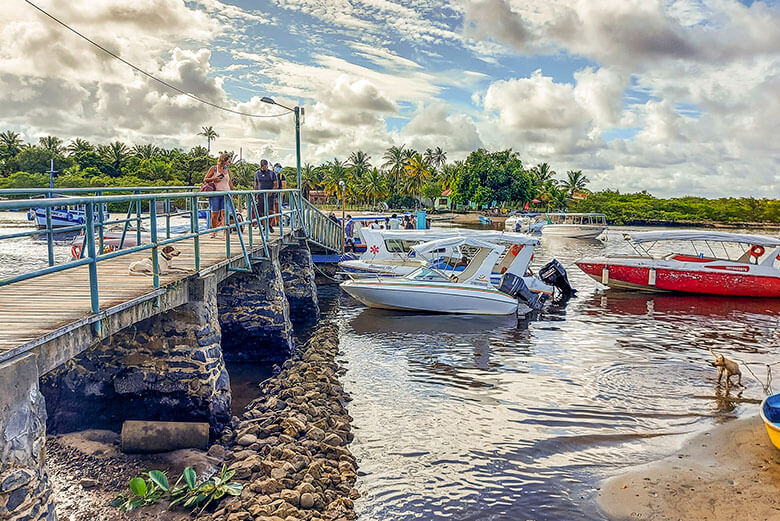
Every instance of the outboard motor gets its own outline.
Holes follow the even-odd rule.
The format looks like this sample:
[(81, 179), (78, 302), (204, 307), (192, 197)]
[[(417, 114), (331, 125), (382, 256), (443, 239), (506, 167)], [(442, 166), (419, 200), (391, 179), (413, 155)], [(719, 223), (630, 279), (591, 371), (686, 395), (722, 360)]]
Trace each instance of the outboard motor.
[(559, 289), (560, 295), (557, 302), (564, 302), (576, 295), (576, 290), (572, 288), (568, 280), (566, 271), (559, 261), (554, 259), (539, 270), (538, 275), (541, 280), (547, 284)]
[(533, 310), (541, 310), (544, 302), (540, 300), (538, 295), (530, 290), (525, 283), (522, 277), (516, 275), (509, 272), (507, 272), (502, 275), (500, 283), (498, 288), (501, 292), (523, 301)]

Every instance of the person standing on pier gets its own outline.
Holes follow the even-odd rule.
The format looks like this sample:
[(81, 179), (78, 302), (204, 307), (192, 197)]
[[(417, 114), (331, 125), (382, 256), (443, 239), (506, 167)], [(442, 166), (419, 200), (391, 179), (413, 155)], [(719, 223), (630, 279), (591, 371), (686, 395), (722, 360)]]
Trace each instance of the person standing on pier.
[[(260, 168), (255, 172), (254, 179), (254, 186), (255, 190), (270, 190), (278, 188), (278, 179), (273, 171), (268, 168), (268, 162), (265, 158), (260, 161)], [(274, 194), (267, 194), (268, 209), (265, 204), (266, 200), (264, 194), (257, 194), (256, 199), (256, 203), (258, 210), (258, 218), (268, 215), (268, 210), (275, 208), (275, 199)], [(274, 232), (273, 223), (269, 221), (268, 223), (270, 232)]]
[[(216, 166), (212, 166), (207, 173), (204, 179), (204, 183), (213, 183), (217, 192), (233, 190), (233, 184), (229, 173), (230, 155), (223, 153), (219, 158)], [(209, 205), (211, 213), (210, 226), (213, 229), (225, 225), (225, 196), (214, 196), (209, 198)], [(218, 235), (213, 231), (210, 237), (214, 238)], [(232, 204), (229, 198), (227, 203)]]

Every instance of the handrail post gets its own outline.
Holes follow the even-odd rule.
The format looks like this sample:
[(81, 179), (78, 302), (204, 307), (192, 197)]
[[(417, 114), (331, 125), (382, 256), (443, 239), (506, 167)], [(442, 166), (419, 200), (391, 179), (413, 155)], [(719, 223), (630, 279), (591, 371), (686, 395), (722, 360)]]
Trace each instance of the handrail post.
[[(142, 219), (141, 215), (142, 209), (140, 199), (136, 203), (136, 239), (137, 237), (136, 245), (141, 245), (141, 235)], [(140, 193), (139, 191), (135, 193)]]
[[(46, 224), (47, 242), (48, 260), (49, 266), (54, 266), (53, 234), (53, 230), (51, 216), (51, 207), (46, 206)], [(31, 208), (34, 216), (34, 222), (37, 228), (37, 213), (35, 208)], [(47, 194), (47, 198), (52, 198), (52, 193), (50, 190)]]
[(199, 227), (198, 202), (198, 196), (196, 191), (194, 196), (191, 200), (191, 233), (195, 233), (194, 242), (195, 271), (200, 271), (200, 246), (199, 242), (200, 232)]
[(284, 227), (283, 223), (284, 219), (283, 210), (283, 197), (285, 193), (281, 191), (277, 193), (277, 200), (279, 201), (278, 206), (279, 210), (278, 211), (279, 227), (280, 235), (280, 239), (283, 240), (284, 236), (283, 227)]
[(253, 215), (251, 207), (250, 198), (253, 196), (250, 194), (246, 194), (246, 200), (248, 227), (248, 240), (250, 251), (253, 247), (253, 240), (252, 221), (251, 216)]
[[(88, 202), (86, 206), (87, 211), (86, 220), (86, 244), (90, 261), (88, 265), (90, 290), (90, 294), (91, 310), (93, 314), (98, 314), (100, 310), (99, 307), (99, 293), (97, 271), (97, 257), (95, 245), (94, 212), (94, 202)], [(100, 331), (100, 324), (98, 321), (95, 327), (98, 334)]]
[(229, 199), (229, 196), (223, 194), (223, 207), (222, 212), (224, 217), (223, 218), (222, 226), (225, 227), (225, 236), (226, 258), (229, 259), (230, 257), (230, 235), (229, 218), (227, 210), (227, 203)]
[[(103, 208), (104, 205), (99, 203), (98, 206), (98, 217), (99, 221), (98, 225), (99, 241), (99, 248), (98, 250), (101, 255), (104, 251), (104, 228), (103, 224), (105, 220)], [(103, 191), (98, 191), (97, 196), (99, 197), (103, 195)]]
[(153, 285), (155, 288), (159, 288), (159, 269), (158, 248), (157, 225), (156, 198), (150, 200), (150, 217), (151, 241), (153, 245), (152, 250)]
[(170, 239), (170, 198), (166, 196), (169, 194), (169, 190), (166, 190), (165, 208), (166, 212), (166, 239)]

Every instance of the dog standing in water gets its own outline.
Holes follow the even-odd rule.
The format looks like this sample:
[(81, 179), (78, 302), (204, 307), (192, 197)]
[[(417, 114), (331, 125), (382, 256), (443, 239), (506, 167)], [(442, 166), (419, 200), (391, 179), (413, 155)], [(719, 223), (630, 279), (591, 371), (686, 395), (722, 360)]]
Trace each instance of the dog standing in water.
[(723, 355), (718, 355), (710, 348), (708, 349), (715, 358), (715, 361), (709, 363), (718, 369), (718, 385), (720, 385), (724, 372), (726, 378), (725, 385), (725, 389), (728, 393), (730, 386), (730, 378), (735, 375), (738, 376), (737, 386), (744, 387), (741, 383), (741, 372), (737, 363), (737, 362), (727, 358)]
[[(161, 249), (158, 261), (159, 275), (164, 275), (171, 271), (180, 271), (172, 266), (174, 258), (180, 255), (181, 252), (177, 250), (171, 245), (167, 245)], [(129, 275), (154, 275), (153, 264), (151, 258), (146, 258), (139, 261), (135, 261), (129, 265)]]

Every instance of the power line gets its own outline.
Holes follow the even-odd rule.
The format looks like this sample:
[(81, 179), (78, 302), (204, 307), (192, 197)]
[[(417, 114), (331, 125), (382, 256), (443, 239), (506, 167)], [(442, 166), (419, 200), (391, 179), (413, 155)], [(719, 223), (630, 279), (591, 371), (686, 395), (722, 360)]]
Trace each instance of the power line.
[(28, 4), (46, 16), (109, 55), (125, 64), (141, 74), (179, 93), (199, 102), (220, 110), (247, 117), (258, 118), (270, 118), (283, 116), (288, 114), (293, 111), (291, 110), (278, 114), (267, 115), (253, 114), (239, 111), (218, 105), (179, 88), (156, 77), (124, 59), (86, 36), (41, 8), (29, 0), (23, 0)]

